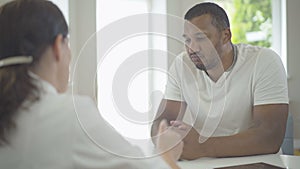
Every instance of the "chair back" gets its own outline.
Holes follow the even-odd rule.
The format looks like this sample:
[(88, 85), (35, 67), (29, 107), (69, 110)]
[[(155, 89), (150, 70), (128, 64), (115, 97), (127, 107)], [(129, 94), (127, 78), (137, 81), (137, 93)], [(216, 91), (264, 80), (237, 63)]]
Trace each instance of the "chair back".
[(293, 155), (294, 153), (294, 142), (293, 125), (293, 118), (291, 113), (289, 113), (286, 127), (286, 130), (283, 142), (281, 146), (282, 152), (283, 154), (288, 155)]

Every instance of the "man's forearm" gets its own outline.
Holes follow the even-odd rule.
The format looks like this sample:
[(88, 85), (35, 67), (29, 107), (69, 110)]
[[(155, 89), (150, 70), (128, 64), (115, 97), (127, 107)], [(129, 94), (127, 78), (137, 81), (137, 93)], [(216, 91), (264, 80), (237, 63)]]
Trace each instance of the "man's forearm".
[(216, 137), (209, 138), (206, 142), (202, 143), (198, 143), (198, 138), (193, 138), (196, 140), (193, 144), (192, 142), (188, 143), (185, 142), (185, 146), (183, 150), (182, 158), (190, 160), (195, 159), (202, 157), (225, 157), (242, 156), (262, 154), (276, 153), (280, 147), (280, 141), (278, 142), (278, 138), (273, 138), (276, 136), (271, 134), (269, 135), (261, 135), (259, 131), (254, 131), (257, 129), (252, 129), (254, 130), (249, 130), (232, 136)]
[(195, 129), (190, 130), (188, 134), (185, 138), (185, 145), (182, 157), (186, 159), (193, 159), (201, 157), (223, 157), (242, 156), (275, 153), (279, 150), (283, 140), (285, 132), (288, 108), (288, 104), (272, 104), (266, 105), (254, 106), (253, 111), (253, 116), (252, 125), (246, 130), (232, 136), (216, 137), (209, 138), (205, 143), (201, 144), (198, 141), (199, 135)]
[(183, 117), (186, 110), (187, 104), (184, 102), (169, 100), (163, 99), (161, 102), (156, 114), (156, 116), (151, 129), (151, 136), (153, 137), (158, 134), (157, 133), (159, 124), (162, 119), (166, 119), (168, 123), (169, 124), (171, 120), (182, 120)]
[(157, 135), (159, 126), (161, 120), (159, 119), (158, 119), (154, 121), (151, 127), (151, 138), (153, 143), (156, 144), (156, 139), (155, 139)]

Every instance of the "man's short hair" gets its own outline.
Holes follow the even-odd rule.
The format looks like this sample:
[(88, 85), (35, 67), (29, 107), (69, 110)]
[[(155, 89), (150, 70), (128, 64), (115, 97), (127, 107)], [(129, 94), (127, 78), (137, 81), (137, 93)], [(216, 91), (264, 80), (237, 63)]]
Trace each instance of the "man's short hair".
[(214, 3), (207, 2), (205, 3), (201, 3), (194, 6), (190, 9), (187, 12), (184, 17), (184, 19), (189, 20), (189, 21), (196, 17), (206, 14), (209, 14), (212, 18), (212, 25), (217, 26), (215, 27), (219, 30), (223, 30), (230, 27), (230, 25), (228, 17), (224, 9), (222, 8), (218, 5)]

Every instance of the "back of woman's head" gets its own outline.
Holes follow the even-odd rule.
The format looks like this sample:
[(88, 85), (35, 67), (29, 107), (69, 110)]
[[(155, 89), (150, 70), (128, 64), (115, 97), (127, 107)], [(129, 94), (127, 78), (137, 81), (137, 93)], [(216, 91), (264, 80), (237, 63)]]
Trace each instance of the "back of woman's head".
[[(68, 34), (68, 28), (63, 15), (56, 5), (49, 1), (43, 0), (16, 0), (3, 5), (0, 9), (0, 87), (0, 145), (8, 142), (8, 135), (12, 129), (16, 127), (14, 120), (17, 111), (21, 108), (26, 108), (23, 104), (25, 100), (32, 103), (39, 98), (39, 92), (34, 80), (28, 73), (29, 69), (35, 66), (39, 61), (46, 49), (53, 44), (57, 36), (61, 33), (65, 38)], [(25, 62), (14, 61), (9, 64), (3, 64), (6, 59), (19, 57), (21, 56), (24, 58), (30, 58)]]

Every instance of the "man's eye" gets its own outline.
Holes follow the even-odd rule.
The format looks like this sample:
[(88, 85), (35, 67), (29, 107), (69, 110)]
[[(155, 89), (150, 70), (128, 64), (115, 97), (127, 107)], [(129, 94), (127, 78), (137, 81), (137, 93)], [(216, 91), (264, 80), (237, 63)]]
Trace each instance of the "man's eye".
[(205, 37), (197, 37), (196, 40), (198, 41), (202, 41), (206, 39)]
[(192, 41), (190, 39), (186, 39), (185, 42), (187, 44), (188, 44)]

